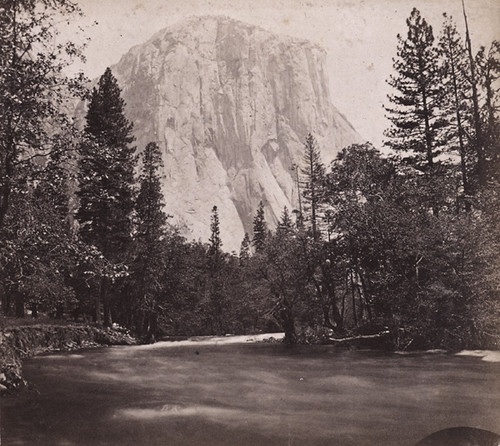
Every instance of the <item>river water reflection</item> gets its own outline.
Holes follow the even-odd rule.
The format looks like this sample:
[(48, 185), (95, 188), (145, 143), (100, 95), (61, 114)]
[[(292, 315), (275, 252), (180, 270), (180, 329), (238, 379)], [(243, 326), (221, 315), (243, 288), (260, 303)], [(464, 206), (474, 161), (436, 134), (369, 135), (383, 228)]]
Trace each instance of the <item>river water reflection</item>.
[(288, 347), (280, 344), (224, 342), (214, 339), (202, 342), (159, 343), (152, 346), (116, 347), (73, 353), (45, 355), (26, 361), (24, 368), (27, 379), (36, 386), (38, 393), (32, 392), (16, 398), (3, 397), (1, 415), (2, 445), (205, 445), (209, 446), (284, 445), (412, 445), (431, 432), (449, 427), (465, 425), (500, 432), (500, 363), (484, 361), (481, 356), (457, 355), (436, 352), (401, 355), (369, 351), (341, 351), (329, 346)]

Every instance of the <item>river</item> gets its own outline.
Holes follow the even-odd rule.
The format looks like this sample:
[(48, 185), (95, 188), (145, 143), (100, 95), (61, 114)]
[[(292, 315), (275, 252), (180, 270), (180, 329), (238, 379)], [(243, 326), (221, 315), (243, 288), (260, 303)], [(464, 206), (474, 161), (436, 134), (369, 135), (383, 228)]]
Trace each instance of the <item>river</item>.
[(500, 432), (500, 362), (493, 352), (471, 352), (460, 355), (438, 352), (403, 354), (368, 351), (341, 351), (330, 346), (302, 346), (290, 347), (280, 344), (246, 342), (244, 337), (177, 342), (161, 342), (150, 346), (114, 347), (68, 353), (43, 355), (26, 361), (24, 367), (25, 376), (37, 389), (19, 396), (1, 398), (2, 446), (19, 445), (165, 445), (174, 446), (375, 445), (412, 445), (431, 432), (450, 427), (465, 425)]

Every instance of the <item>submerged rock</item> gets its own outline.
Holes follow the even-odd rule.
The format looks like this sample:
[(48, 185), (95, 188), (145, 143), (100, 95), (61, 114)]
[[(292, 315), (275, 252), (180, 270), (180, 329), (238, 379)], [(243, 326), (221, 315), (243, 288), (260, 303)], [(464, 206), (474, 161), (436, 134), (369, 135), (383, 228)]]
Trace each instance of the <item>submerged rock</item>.
[(446, 429), (434, 433), (420, 441), (414, 446), (500, 446), (500, 436), (497, 434), (486, 430), (469, 427), (456, 427), (452, 428)]

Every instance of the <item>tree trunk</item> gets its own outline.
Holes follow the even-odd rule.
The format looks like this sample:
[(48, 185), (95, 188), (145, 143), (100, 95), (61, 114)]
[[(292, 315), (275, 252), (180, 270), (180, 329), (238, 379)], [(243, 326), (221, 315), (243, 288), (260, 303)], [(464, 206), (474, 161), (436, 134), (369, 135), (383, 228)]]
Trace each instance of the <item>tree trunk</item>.
[(101, 309), (101, 295), (102, 291), (101, 291), (103, 284), (103, 279), (102, 278), (99, 292), (95, 292), (95, 321), (98, 326), (102, 326)]
[(283, 329), (285, 333), (285, 337), (284, 339), (285, 343), (290, 344), (296, 344), (297, 340), (297, 337), (295, 329), (295, 323), (291, 308), (290, 308), (285, 301), (280, 311), (280, 316), (282, 320), (283, 324)]
[(358, 290), (360, 297), (363, 301), (366, 309), (366, 313), (370, 322), (373, 318), (372, 310), (371, 308), (371, 304), (368, 299), (367, 296), (368, 292), (367, 291), (366, 282), (364, 277), (359, 268), (357, 273), (361, 284), (361, 286)]
[(466, 153), (465, 144), (463, 136), (462, 119), (460, 111), (460, 101), (459, 94), (460, 94), (457, 77), (456, 66), (456, 62), (453, 56), (453, 49), (451, 43), (451, 37), (448, 30), (447, 38), (448, 48), (450, 56), (449, 62), (451, 67), (451, 74), (453, 90), (453, 96), (457, 126), (457, 134), (459, 142), (459, 149), (462, 181), (465, 199), (465, 208), (467, 212), (470, 212), (471, 207), (469, 199), (470, 191), (466, 166)]
[(149, 321), (148, 331), (147, 336), (147, 342), (149, 343), (153, 343), (156, 341), (157, 329), (157, 313), (155, 312), (151, 312), (148, 317)]
[(108, 281), (104, 277), (101, 281), (101, 299), (103, 306), (103, 323), (105, 327), (111, 327), (112, 323), (111, 312), (108, 289)]
[(2, 311), (5, 316), (9, 316), (11, 313), (12, 302), (11, 299), (11, 295), (9, 292), (2, 288), (0, 288), (1, 297)]
[(427, 92), (423, 86), (421, 92), (422, 96), (423, 108), (424, 119), (425, 131), (426, 155), (427, 159), (427, 163), (430, 169), (432, 169), (434, 165), (433, 155), (434, 155), (433, 151), (432, 136), (430, 126), (429, 117), (430, 113), (428, 109), (427, 100)]
[(350, 274), (351, 296), (352, 298), (352, 307), (353, 319), (355, 326), (358, 326), (358, 320), (356, 310), (356, 302), (354, 286), (353, 272), (351, 269)]
[(477, 83), (475, 69), (475, 63), (472, 51), (471, 41), (468, 26), (468, 22), (464, 2), (462, 1), (463, 12), (466, 31), (466, 46), (468, 54), (470, 69), (470, 79), (472, 90), (473, 112), (473, 121), (475, 133), (474, 145), (477, 157), (477, 164), (479, 184), (483, 187), (486, 183), (486, 161), (484, 155), (484, 143), (480, 113), (479, 100), (477, 88)]
[(25, 317), (25, 308), (24, 295), (16, 290), (15, 295), (15, 311), (16, 317), (22, 318)]
[(62, 305), (57, 305), (56, 309), (55, 318), (58, 319), (62, 319), (64, 314), (64, 306)]
[(343, 315), (339, 311), (337, 307), (336, 302), (335, 290), (334, 285), (330, 283), (327, 288), (328, 300), (328, 321), (330, 324), (330, 312), (331, 310), (331, 315), (335, 324), (335, 327), (329, 327), (333, 328), (336, 333), (339, 334), (343, 332)]

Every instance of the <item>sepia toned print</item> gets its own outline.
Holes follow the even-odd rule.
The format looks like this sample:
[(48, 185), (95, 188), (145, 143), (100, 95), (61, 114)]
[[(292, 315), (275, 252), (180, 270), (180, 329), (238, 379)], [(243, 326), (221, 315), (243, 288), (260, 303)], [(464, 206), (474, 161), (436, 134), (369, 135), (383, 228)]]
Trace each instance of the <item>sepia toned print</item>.
[(362, 1), (346, 0), (278, 1), (0, 0), (0, 441), (8, 445), (500, 445), (500, 328), (500, 204), (499, 37), (500, 5), (489, 1)]

